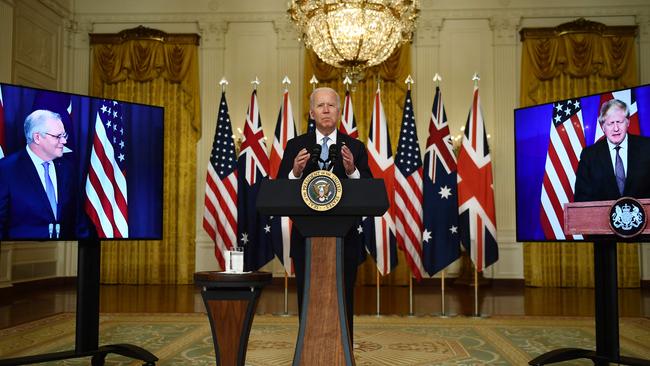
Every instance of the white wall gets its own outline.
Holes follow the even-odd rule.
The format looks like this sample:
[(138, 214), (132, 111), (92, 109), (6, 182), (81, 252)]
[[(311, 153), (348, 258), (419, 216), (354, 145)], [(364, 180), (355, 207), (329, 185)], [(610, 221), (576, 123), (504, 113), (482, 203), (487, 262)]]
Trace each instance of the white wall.
[[(33, 34), (39, 27), (49, 29), (54, 40), (60, 42), (47, 68), (17, 58), (9, 60), (6, 54), (0, 55), (0, 80), (18, 80), (79, 93), (88, 93), (88, 73), (76, 70), (89, 70), (89, 50), (87, 33), (115, 32), (140, 25), (178, 33), (188, 32), (201, 34), (200, 67), (203, 135), (198, 144), (196, 239), (196, 270), (216, 269), (212, 245), (201, 226), (203, 203), (205, 170), (214, 132), (220, 90), (218, 82), (223, 75), (231, 82), (226, 91), (234, 129), (242, 126), (251, 90), (250, 81), (257, 76), (262, 82), (258, 93), (262, 122), (266, 136), (271, 140), (279, 108), (282, 90), (281, 79), (287, 74), (292, 81), (290, 89), (295, 117), (301, 116), (303, 54), (287, 18), (285, 0), (250, 0), (236, 1), (214, 0), (189, 1), (171, 0), (112, 1), (88, 0), (74, 2), (71, 14), (66, 13), (71, 3), (66, 1), (36, 0), (0, 0), (0, 45), (19, 45), (26, 32), (18, 27), (36, 19), (42, 24), (29, 31)], [(581, 17), (611, 25), (639, 25), (639, 73), (642, 83), (650, 83), (650, 4), (643, 0), (621, 0), (616, 4), (603, 0), (467, 0), (445, 1), (421, 0), (422, 9), (413, 46), (414, 101), (420, 142), (425, 144), (434, 88), (432, 77), (437, 71), (443, 78), (441, 85), (452, 132), (458, 134), (467, 117), (473, 85), (470, 77), (477, 71), (481, 77), (480, 90), (483, 113), (490, 138), (494, 172), (500, 259), (485, 275), (496, 278), (523, 278), (522, 245), (515, 240), (515, 217), (513, 137), (513, 109), (518, 106), (521, 45), (518, 32), (523, 27), (554, 26)], [(642, 247), (643, 279), (650, 280), (650, 245)], [(32, 16), (22, 10), (30, 6), (38, 8)], [(278, 276), (283, 273), (277, 262), (272, 269)], [(52, 13), (67, 20), (57, 21)]]

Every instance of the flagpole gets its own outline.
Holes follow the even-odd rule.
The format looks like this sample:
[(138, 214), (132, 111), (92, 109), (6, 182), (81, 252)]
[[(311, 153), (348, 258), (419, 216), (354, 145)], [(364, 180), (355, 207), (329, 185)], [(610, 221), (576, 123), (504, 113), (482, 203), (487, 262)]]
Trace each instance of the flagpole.
[(381, 316), (380, 309), (380, 273), (378, 267), (376, 270), (376, 317), (380, 317)]
[(413, 275), (409, 276), (409, 312), (408, 316), (410, 317), (414, 317), (414, 313), (413, 294)]
[(478, 309), (478, 272), (477, 267), (478, 266), (474, 265), (474, 309), (475, 309), (474, 313), (474, 317), (479, 317), (481, 316)]
[(445, 269), (443, 269), (441, 273), (441, 310), (440, 317), (442, 318), (446, 318), (448, 317), (446, 313), (445, 306)]

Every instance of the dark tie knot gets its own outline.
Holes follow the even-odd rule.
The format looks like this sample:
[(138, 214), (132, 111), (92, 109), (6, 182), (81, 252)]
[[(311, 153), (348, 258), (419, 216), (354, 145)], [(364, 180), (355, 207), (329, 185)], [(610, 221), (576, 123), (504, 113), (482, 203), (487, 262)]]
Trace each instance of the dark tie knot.
[(617, 154), (618, 154), (621, 148), (621, 147), (620, 145), (616, 145), (614, 149), (616, 150)]

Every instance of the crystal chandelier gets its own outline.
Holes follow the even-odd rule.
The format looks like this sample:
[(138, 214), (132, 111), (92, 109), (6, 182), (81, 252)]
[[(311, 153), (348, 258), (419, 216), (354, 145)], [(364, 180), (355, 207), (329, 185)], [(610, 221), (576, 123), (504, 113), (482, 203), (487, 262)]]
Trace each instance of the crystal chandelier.
[(288, 13), (297, 27), (306, 46), (313, 49), (321, 60), (333, 66), (347, 69), (354, 72), (379, 64), (388, 58), (397, 46), (411, 40), (419, 10), (419, 0), (290, 0)]

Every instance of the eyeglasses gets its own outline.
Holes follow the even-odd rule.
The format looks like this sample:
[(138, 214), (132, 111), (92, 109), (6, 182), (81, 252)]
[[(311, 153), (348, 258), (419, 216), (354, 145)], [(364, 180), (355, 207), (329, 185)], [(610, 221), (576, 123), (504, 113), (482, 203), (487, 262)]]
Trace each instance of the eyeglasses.
[(45, 134), (55, 138), (59, 140), (60, 141), (61, 139), (65, 139), (67, 140), (69, 136), (67, 132), (62, 133), (58, 135), (55, 135), (45, 132)]

